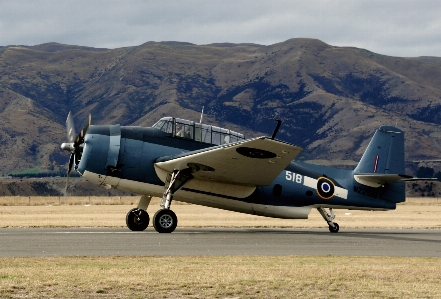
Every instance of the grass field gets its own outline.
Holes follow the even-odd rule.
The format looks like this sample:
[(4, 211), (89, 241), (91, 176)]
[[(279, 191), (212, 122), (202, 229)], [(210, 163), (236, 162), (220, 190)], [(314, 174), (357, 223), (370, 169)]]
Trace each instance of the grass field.
[(0, 298), (7, 298), (245, 298), (410, 298), (441, 298), (441, 264), (439, 258), (347, 257), (343, 258), (331, 256), (319, 257), (300, 256), (278, 257), (247, 256), (207, 257), (147, 257), (106, 257), (4, 258), (0, 259)]
[[(0, 197), (0, 227), (125, 227), (125, 216), (130, 209), (137, 205), (139, 197), (15, 197)], [(406, 203), (398, 205), (397, 209), (392, 211), (375, 211), (335, 210), (336, 220), (339, 224), (341, 229), (348, 228), (408, 228), (441, 229), (441, 200), (424, 198), (410, 198)], [(316, 228), (327, 227), (326, 223), (317, 211), (313, 209), (307, 220), (293, 220), (269, 218), (244, 214), (182, 203), (174, 201), (171, 207), (178, 217), (179, 227), (271, 227)], [(159, 198), (154, 198), (149, 206), (148, 211), (151, 217), (159, 208)]]

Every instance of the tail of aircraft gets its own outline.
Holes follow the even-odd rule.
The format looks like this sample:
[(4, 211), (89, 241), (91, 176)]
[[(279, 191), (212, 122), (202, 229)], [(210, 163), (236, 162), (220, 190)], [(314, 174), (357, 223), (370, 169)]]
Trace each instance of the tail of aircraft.
[(405, 172), (404, 157), (404, 132), (394, 127), (388, 126), (381, 126), (376, 132), (369, 144), (358, 165), (355, 169), (355, 173), (392, 174), (402, 174)]
[(375, 133), (354, 172), (354, 179), (360, 184), (370, 187), (377, 188), (382, 197), (393, 202), (401, 202), (405, 200), (405, 180), (412, 177), (405, 175), (404, 138), (404, 132), (397, 128), (390, 126), (381, 126)]

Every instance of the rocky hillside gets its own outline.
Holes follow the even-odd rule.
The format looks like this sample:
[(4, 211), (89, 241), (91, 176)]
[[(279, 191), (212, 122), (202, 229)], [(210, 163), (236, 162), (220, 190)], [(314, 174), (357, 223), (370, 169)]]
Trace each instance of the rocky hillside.
[(173, 116), (195, 120), (199, 120), (201, 108), (205, 106), (204, 122), (243, 132), (249, 137), (264, 134), (271, 134), (275, 124), (267, 118), (278, 117), (284, 121), (277, 138), (305, 147), (300, 159), (350, 167), (358, 161), (374, 131), (382, 124), (396, 125), (406, 132), (406, 144), (407, 160), (441, 159), (441, 58), (433, 57), (406, 58), (385, 56), (362, 49), (346, 47), (335, 47), (313, 39), (292, 39), (284, 42), (268, 46), (252, 44), (226, 44), (198, 45), (174, 42), (149, 42), (136, 47), (113, 49), (99, 49), (50, 43), (36, 46), (0, 46), (0, 156), (2, 163), (0, 174), (17, 173), (57, 172), (66, 168), (69, 156), (58, 147), (66, 138), (64, 123), (68, 112), (73, 111), (78, 127), (92, 114), (94, 124), (113, 124), (150, 126), (162, 116)]

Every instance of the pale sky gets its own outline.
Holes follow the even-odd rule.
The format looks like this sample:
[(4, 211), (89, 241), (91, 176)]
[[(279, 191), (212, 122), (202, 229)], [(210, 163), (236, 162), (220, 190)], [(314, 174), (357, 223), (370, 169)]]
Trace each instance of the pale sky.
[(51, 42), (73, 45), (107, 48), (115, 48), (139, 45), (149, 41), (177, 41), (194, 43), (199, 45), (224, 42), (237, 43), (253, 43), (267, 45), (285, 41), (291, 38), (315, 38), (334, 46), (351, 46), (366, 49), (376, 53), (393, 56), (411, 57), (420, 56), (441, 56), (441, 0), (403, 0), (397, 1), (379, 0), (300, 0), (296, 1), (258, 0), (160, 0), (156, 1), (126, 0), (0, 0), (0, 46), (15, 45), (34, 45)]

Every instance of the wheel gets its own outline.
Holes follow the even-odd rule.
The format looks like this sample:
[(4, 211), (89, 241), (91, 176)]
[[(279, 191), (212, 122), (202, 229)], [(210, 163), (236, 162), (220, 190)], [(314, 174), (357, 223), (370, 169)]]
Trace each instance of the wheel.
[(153, 224), (156, 231), (160, 233), (170, 233), (174, 231), (177, 225), (177, 219), (176, 214), (172, 211), (167, 209), (163, 209), (156, 212), (153, 218)]
[(329, 227), (329, 229), (331, 233), (337, 233), (339, 230), (339, 225), (336, 223), (334, 223), (335, 228), (334, 226), (333, 228), (330, 224)]
[(146, 229), (148, 227), (150, 218), (149, 217), (148, 213), (144, 210), (136, 208), (134, 208), (129, 211), (126, 216), (126, 224), (129, 229), (133, 231), (142, 231)]

